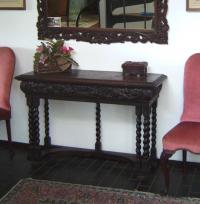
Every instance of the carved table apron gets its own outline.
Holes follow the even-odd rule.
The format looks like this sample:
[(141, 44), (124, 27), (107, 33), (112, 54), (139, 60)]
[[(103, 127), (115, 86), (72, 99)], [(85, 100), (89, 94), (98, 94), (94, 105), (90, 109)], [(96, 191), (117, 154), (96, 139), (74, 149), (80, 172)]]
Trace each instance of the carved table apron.
[[(96, 103), (96, 136), (95, 151), (101, 152), (101, 109), (100, 104), (103, 103), (117, 104), (132, 105), (136, 107), (136, 156), (141, 162), (141, 158), (148, 159), (148, 158), (155, 159), (156, 157), (156, 128), (157, 122), (156, 115), (157, 101), (163, 82), (166, 78), (166, 76), (161, 74), (148, 74), (144, 77), (127, 76), (125, 78), (121, 72), (98, 71), (80, 70), (72, 70), (66, 73), (46, 74), (35, 74), (32, 72), (27, 73), (17, 76), (16, 79), (21, 81), (21, 90), (24, 92), (27, 99), (27, 103), (29, 110), (28, 116), (29, 124), (29, 146), (30, 150), (28, 156), (30, 160), (39, 160), (41, 153), (39, 127), (39, 110), (40, 98), (45, 100), (44, 106), (45, 114), (45, 133), (44, 146), (48, 149), (51, 145), (51, 139), (49, 135), (49, 110), (48, 99), (64, 100), (90, 102)], [(141, 144), (143, 141), (143, 150)]]

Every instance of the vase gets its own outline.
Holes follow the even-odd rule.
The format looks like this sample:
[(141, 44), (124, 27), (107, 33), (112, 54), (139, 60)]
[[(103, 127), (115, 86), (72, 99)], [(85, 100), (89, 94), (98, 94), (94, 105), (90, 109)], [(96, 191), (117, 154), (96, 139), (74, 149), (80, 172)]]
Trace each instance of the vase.
[(65, 71), (72, 68), (70, 67), (72, 66), (71, 62), (67, 61), (67, 60), (62, 58), (58, 58), (57, 60), (57, 64), (61, 71), (62, 72), (63, 71)]
[(42, 74), (54, 73), (70, 71), (71, 69), (72, 64), (69, 61), (61, 59), (62, 58), (57, 58), (55, 62), (50, 63), (43, 65), (45, 64), (39, 63), (35, 65), (34, 66), (34, 72), (37, 73), (44, 73)]

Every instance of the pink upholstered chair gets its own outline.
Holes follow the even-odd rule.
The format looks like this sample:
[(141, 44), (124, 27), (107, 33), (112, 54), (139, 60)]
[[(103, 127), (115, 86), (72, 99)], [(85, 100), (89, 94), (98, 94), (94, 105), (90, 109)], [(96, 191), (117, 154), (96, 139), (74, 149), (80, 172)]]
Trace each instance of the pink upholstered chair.
[(169, 168), (167, 164), (169, 158), (178, 150), (183, 150), (183, 160), (184, 168), (186, 161), (187, 155), (187, 151), (189, 151), (196, 154), (200, 154), (200, 52), (191, 56), (187, 61), (185, 65), (184, 80), (184, 106), (182, 115), (180, 123), (170, 130), (163, 138), (163, 151), (161, 155), (161, 166), (164, 172), (166, 188), (167, 193), (169, 189)]
[(10, 48), (6, 47), (0, 47), (0, 120), (5, 120), (6, 122), (7, 133), (9, 145), (11, 149), (11, 134), (10, 121), (11, 115), (10, 98), (11, 82), (12, 82), (15, 64), (15, 57), (14, 53)]

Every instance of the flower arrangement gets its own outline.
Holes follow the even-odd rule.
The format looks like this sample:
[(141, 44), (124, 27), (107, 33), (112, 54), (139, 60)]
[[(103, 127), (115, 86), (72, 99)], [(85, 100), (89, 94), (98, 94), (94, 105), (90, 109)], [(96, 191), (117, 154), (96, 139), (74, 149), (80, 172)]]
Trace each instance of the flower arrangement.
[(54, 41), (56, 40), (52, 41), (49, 41), (45, 43), (41, 42), (41, 43), (42, 44), (37, 47), (36, 52), (34, 56), (34, 71), (37, 73), (46, 73), (59, 72), (66, 71), (73, 64), (78, 66), (78, 64), (72, 57), (72, 53), (74, 49), (66, 45), (65, 44), (64, 40), (60, 40)]

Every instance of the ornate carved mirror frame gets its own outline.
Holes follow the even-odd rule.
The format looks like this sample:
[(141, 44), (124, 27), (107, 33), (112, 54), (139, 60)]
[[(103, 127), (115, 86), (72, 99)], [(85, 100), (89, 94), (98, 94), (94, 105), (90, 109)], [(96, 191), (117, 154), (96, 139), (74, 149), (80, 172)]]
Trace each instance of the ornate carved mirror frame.
[(154, 30), (150, 30), (118, 29), (89, 28), (53, 27), (48, 27), (48, 23), (47, 16), (48, 18), (47, 9), (47, 0), (37, 0), (38, 15), (37, 29), (38, 27), (38, 37), (40, 40), (57, 38), (55, 39), (66, 39), (64, 40), (74, 39), (78, 41), (84, 41), (92, 43), (105, 43), (107, 44), (115, 42), (123, 42), (127, 41), (135, 43), (138, 42), (146, 43), (147, 42), (152, 42), (160, 44), (168, 44), (168, 32), (169, 28), (168, 23), (166, 18), (168, 7), (168, 0), (155, 0), (155, 17), (156, 21)]

